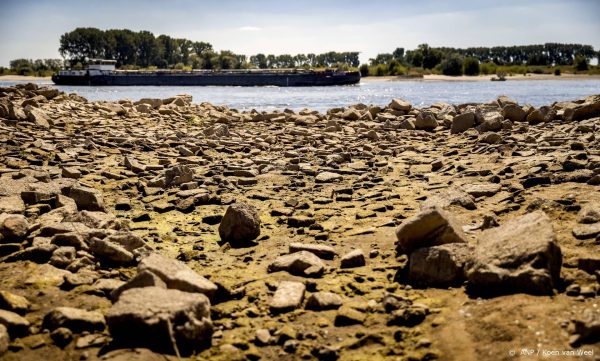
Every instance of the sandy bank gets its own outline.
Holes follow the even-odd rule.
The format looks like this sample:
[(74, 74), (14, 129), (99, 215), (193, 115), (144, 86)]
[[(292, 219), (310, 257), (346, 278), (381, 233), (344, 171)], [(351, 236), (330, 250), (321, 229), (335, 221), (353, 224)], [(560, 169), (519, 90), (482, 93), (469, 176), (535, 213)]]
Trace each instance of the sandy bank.
[(1, 76), (0, 77), (0, 81), (40, 81), (51, 80), (51, 77), (40, 77), (32, 76), (12, 75), (3, 75)]

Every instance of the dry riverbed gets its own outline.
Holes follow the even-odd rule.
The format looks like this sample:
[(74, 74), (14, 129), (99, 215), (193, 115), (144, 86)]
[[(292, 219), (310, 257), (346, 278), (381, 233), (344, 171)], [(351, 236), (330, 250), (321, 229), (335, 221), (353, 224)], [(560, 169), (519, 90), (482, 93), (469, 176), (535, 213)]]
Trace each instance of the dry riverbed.
[(92, 103), (79, 96), (29, 84), (0, 89), (0, 360), (194, 360), (528, 360), (580, 351), (581, 360), (595, 360), (600, 354), (600, 312), (598, 308), (600, 256), (600, 95), (536, 108), (501, 97), (486, 104), (454, 105), (439, 103), (420, 110), (397, 98), (384, 108), (359, 104), (322, 113), (314, 111), (243, 112), (206, 103), (196, 104), (186, 95), (165, 99)]

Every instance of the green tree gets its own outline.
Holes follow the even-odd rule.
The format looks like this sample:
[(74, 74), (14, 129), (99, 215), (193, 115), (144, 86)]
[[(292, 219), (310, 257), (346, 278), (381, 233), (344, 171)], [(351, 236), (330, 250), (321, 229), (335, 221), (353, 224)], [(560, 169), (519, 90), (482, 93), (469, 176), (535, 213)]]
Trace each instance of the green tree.
[(367, 77), (369, 74), (369, 68), (368, 64), (362, 64), (359, 69), (360, 73), (362, 77)]
[(457, 76), (462, 74), (463, 62), (463, 58), (457, 53), (452, 53), (445, 57), (441, 62), (441, 70), (444, 75)]
[(584, 71), (588, 70), (588, 61), (584, 56), (580, 55), (576, 55), (574, 60), (574, 64), (575, 70), (580, 71)]
[(468, 57), (464, 59), (463, 67), (464, 69), (464, 74), (467, 75), (472, 76), (479, 75), (480, 71), (479, 60), (473, 57)]

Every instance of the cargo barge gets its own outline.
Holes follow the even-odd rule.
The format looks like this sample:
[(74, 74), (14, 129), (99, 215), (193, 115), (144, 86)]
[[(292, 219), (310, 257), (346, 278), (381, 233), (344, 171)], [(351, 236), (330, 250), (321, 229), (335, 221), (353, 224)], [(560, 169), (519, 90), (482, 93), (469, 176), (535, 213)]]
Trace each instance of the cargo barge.
[(324, 86), (357, 84), (360, 80), (360, 73), (355, 71), (322, 70), (324, 71), (297, 69), (275, 70), (252, 69), (230, 70), (200, 70), (186, 71), (168, 70), (138, 71), (116, 70), (115, 66), (116, 62), (112, 60), (91, 60), (86, 70), (62, 70), (52, 76), (52, 81), (58, 85), (107, 86), (278, 86), (283, 87), (296, 86)]

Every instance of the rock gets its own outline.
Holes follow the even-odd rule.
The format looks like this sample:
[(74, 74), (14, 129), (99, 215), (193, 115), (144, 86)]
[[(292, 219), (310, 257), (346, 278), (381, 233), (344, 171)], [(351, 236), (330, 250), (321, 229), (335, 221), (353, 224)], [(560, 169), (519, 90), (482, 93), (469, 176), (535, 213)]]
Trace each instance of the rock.
[(129, 289), (135, 288), (148, 287), (152, 287), (167, 288), (166, 284), (160, 277), (153, 273), (147, 270), (143, 270), (127, 282), (115, 289), (110, 293), (110, 297), (113, 302), (118, 300), (121, 293)]
[(471, 289), (476, 292), (489, 293), (512, 293), (521, 292), (535, 294), (551, 294), (553, 289), (558, 285), (562, 260), (560, 248), (557, 244), (552, 225), (548, 217), (540, 210), (520, 217), (514, 218), (500, 226), (484, 231), (479, 238), (479, 242), (473, 254), (473, 263), (468, 266), (466, 274)]
[(500, 134), (492, 132), (487, 132), (480, 136), (479, 141), (483, 143), (492, 144), (494, 144), (498, 143), (502, 141), (502, 137)]
[(68, 307), (58, 307), (51, 310), (44, 318), (43, 323), (43, 327), (52, 331), (60, 327), (64, 327), (76, 333), (87, 331), (91, 332), (104, 330), (105, 326), (104, 316), (100, 312), (92, 311), (88, 311), (76, 308)]
[(344, 255), (341, 259), (340, 268), (352, 268), (364, 266), (366, 264), (365, 259), (364, 252), (360, 249), (356, 249)]
[(58, 347), (64, 348), (67, 345), (73, 340), (73, 332), (67, 328), (63, 327), (59, 327), (50, 333), (50, 337)]
[(320, 172), (315, 178), (315, 182), (318, 183), (329, 183), (341, 181), (343, 180), (343, 176), (337, 173), (329, 172)]
[(290, 311), (300, 307), (301, 304), (304, 297), (305, 285), (299, 282), (283, 281), (279, 285), (269, 305), (271, 312), (276, 313), (280, 313)]
[(598, 342), (600, 339), (600, 316), (596, 310), (587, 308), (583, 312), (581, 317), (573, 320), (573, 332), (574, 336), (570, 342), (572, 346), (576, 347), (582, 344), (592, 344)]
[(348, 326), (358, 324), (363, 324), (366, 319), (366, 315), (364, 313), (357, 310), (349, 306), (343, 305), (338, 310), (334, 322), (335, 326)]
[(10, 341), (10, 337), (7, 329), (4, 325), (0, 324), (0, 357), (2, 357), (8, 350), (9, 345)]
[(308, 299), (306, 305), (306, 309), (321, 311), (320, 310), (338, 309), (342, 305), (343, 301), (342, 297), (334, 293), (328, 292), (317, 292), (312, 294)]
[(473, 210), (477, 208), (474, 200), (472, 196), (467, 193), (462, 189), (457, 187), (453, 187), (434, 194), (430, 197), (424, 202), (422, 204), (421, 208), (423, 209), (430, 208), (436, 206), (445, 209), (451, 206), (460, 206), (468, 210)]
[(260, 234), (260, 226), (261, 224), (257, 209), (250, 205), (243, 203), (234, 203), (228, 207), (223, 217), (219, 226), (219, 235), (224, 242), (228, 242), (234, 245), (238, 245), (242, 246), (247, 245), (251, 245), (253, 240), (257, 238)]
[(408, 102), (402, 99), (397, 98), (392, 100), (388, 107), (394, 110), (405, 111), (403, 112), (408, 112), (412, 109), (412, 105)]
[(420, 248), (411, 253), (409, 260), (409, 268), (408, 277), (411, 284), (422, 287), (425, 286), (446, 287), (459, 285), (463, 283), (465, 279), (464, 268), (468, 261), (473, 250), (470, 246), (464, 243), (451, 243), (442, 245), (424, 248)]
[(535, 110), (528, 114), (526, 119), (528, 123), (533, 125), (545, 122), (549, 122), (553, 120), (556, 116), (556, 111), (547, 106), (543, 106)]
[(275, 261), (268, 266), (268, 272), (286, 271), (294, 275), (309, 277), (321, 277), (324, 271), (324, 265), (318, 257), (312, 253), (305, 251), (300, 251), (295, 253), (278, 257)]
[(314, 254), (323, 259), (330, 260), (334, 258), (337, 254), (333, 248), (329, 246), (317, 244), (308, 244), (297, 242), (289, 244), (289, 254), (301, 251), (305, 251), (310, 252)]
[(420, 130), (433, 131), (438, 125), (437, 121), (433, 113), (426, 111), (421, 111), (417, 116), (415, 122), (415, 129)]
[(51, 123), (48, 119), (44, 112), (38, 109), (34, 108), (30, 106), (25, 107), (25, 112), (29, 121), (33, 122), (36, 125), (41, 128), (48, 129), (50, 128)]
[(268, 329), (258, 329), (255, 334), (255, 343), (260, 346), (268, 345), (271, 341), (272, 338), (270, 333)]
[(28, 300), (25, 297), (14, 294), (7, 291), (0, 291), (0, 309), (11, 311), (20, 314), (24, 314), (29, 310), (30, 304)]
[(600, 98), (597, 96), (591, 96), (586, 98), (584, 103), (578, 104), (573, 104), (565, 109), (564, 110), (564, 114), (563, 116), (566, 121), (576, 121), (590, 118), (600, 116)]
[(600, 221), (599, 223), (589, 224), (582, 225), (574, 227), (572, 231), (574, 237), (578, 239), (586, 239), (593, 238), (600, 234)]
[(29, 224), (25, 216), (16, 214), (12, 215), (6, 214), (0, 214), (0, 242), (19, 242), (27, 235)]
[(59, 247), (53, 252), (49, 262), (52, 265), (59, 268), (65, 268), (75, 260), (76, 256), (76, 251), (75, 247), (63, 246), (64, 247)]
[(128, 264), (132, 264), (134, 261), (134, 257), (133, 253), (129, 251), (124, 247), (107, 239), (92, 238), (90, 241), (89, 249), (92, 254), (101, 259), (111, 263), (127, 265)]
[[(207, 297), (200, 293), (189, 293), (171, 289), (164, 289), (156, 287), (146, 287), (127, 290), (122, 293), (119, 299), (106, 313), (106, 320), (111, 334), (116, 344), (126, 347), (146, 347), (158, 352), (171, 353), (179, 353), (183, 356), (187, 356), (205, 347), (210, 344), (213, 327), (210, 318), (210, 303)], [(173, 339), (175, 345), (170, 341)], [(177, 350), (173, 350), (176, 345)]]
[(508, 104), (503, 107), (502, 112), (502, 116), (507, 119), (508, 119), (513, 122), (524, 122), (526, 119), (527, 114), (526, 113), (521, 107), (515, 104)]
[(25, 204), (23, 200), (20, 195), (13, 195), (9, 196), (0, 196), (0, 213), (9, 213), (14, 214), (23, 213), (25, 210)]
[(411, 305), (396, 310), (391, 313), (390, 318), (386, 324), (390, 325), (409, 327), (413, 327), (423, 322), (429, 312), (429, 310), (426, 306), (417, 304), (411, 304)]
[(451, 134), (456, 134), (464, 132), (469, 129), (473, 127), (475, 123), (475, 113), (471, 112), (461, 114), (457, 115), (452, 119), (451, 128)]
[(577, 222), (579, 223), (588, 224), (600, 222), (600, 204), (592, 203), (593, 204), (588, 204), (582, 207), (577, 216)]
[(30, 324), (29, 321), (16, 313), (4, 310), (0, 310), (0, 324), (6, 327), (11, 338), (23, 337), (29, 333), (29, 328)]
[(193, 172), (188, 166), (184, 165), (176, 165), (166, 170), (164, 175), (165, 179), (165, 186), (166, 188), (179, 185), (193, 181)]
[(500, 191), (502, 187), (500, 184), (492, 183), (474, 183), (468, 184), (463, 186), (464, 191), (470, 195), (477, 198), (484, 196), (486, 197), (490, 197), (494, 195)]
[(69, 190), (68, 196), (74, 200), (77, 206), (78, 210), (82, 210), (95, 211), (105, 212), (104, 203), (103, 198), (101, 194), (98, 190), (86, 187), (78, 186), (74, 186)]
[(288, 217), (287, 223), (289, 227), (295, 228), (299, 228), (308, 227), (314, 224), (315, 223), (315, 219), (311, 217), (303, 215), (294, 215), (296, 216), (292, 216)]
[(155, 274), (163, 280), (169, 289), (175, 289), (186, 292), (202, 293), (212, 298), (217, 290), (217, 286), (205, 278), (198, 274), (182, 262), (167, 258), (157, 253), (152, 254), (142, 259), (138, 266), (138, 272), (146, 270)]
[(396, 230), (396, 234), (397, 240), (396, 245), (397, 252), (409, 254), (417, 248), (433, 246), (451, 243), (465, 243), (465, 237), (459, 224), (453, 219), (451, 215), (437, 206), (432, 207), (424, 210), (415, 216), (405, 220)]

